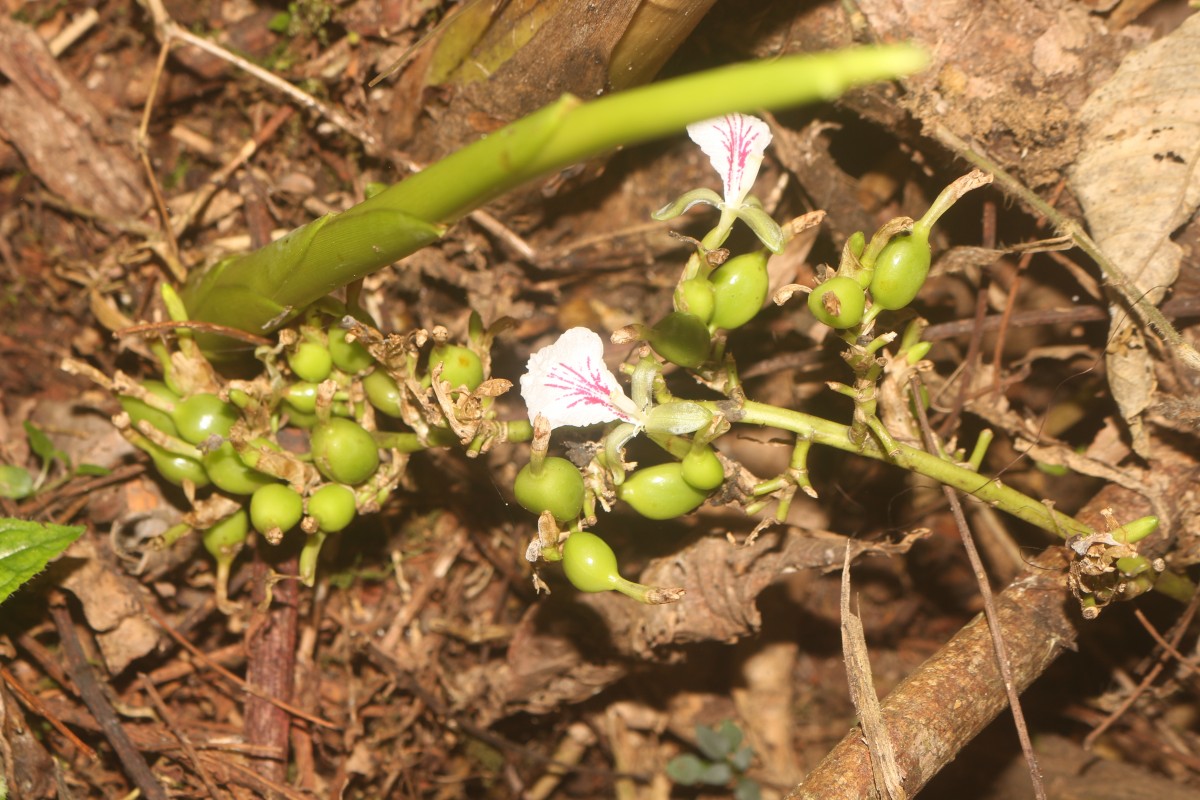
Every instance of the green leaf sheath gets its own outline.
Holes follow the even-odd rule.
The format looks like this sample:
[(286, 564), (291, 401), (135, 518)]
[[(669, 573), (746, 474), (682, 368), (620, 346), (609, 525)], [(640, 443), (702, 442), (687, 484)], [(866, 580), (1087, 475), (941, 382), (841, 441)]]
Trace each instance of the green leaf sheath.
[(0, 604), (9, 597), (13, 592), (43, 569), (49, 561), (61, 553), (83, 533), (84, 527), (46, 524), (0, 517)]
[[(225, 259), (196, 275), (184, 289), (183, 296), (190, 317), (259, 334), (267, 333), (331, 292), (439, 239), (444, 229), (396, 211), (368, 206), (379, 197), (336, 215), (326, 215), (249, 254)], [(200, 337), (206, 347), (214, 346), (210, 338)]]
[(678, 133), (691, 122), (741, 110), (784, 107), (836, 97), (850, 87), (909, 74), (925, 66), (926, 54), (908, 44), (860, 48), (735, 65), (614, 94), (586, 104), (570, 95), (466, 147), (344, 213), (323, 217), (252, 253), (226, 259), (193, 276), (182, 295), (192, 318), (262, 334), (333, 290), (404, 257), (436, 240), (447, 226), (474, 209), (532, 179), (620, 147)]

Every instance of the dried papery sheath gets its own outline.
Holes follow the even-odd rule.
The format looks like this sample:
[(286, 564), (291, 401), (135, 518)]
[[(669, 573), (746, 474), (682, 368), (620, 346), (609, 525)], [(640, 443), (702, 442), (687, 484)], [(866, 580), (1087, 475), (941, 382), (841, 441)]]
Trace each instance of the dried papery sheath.
[(557, 341), (532, 355), (520, 380), (521, 390), (531, 421), (539, 414), (544, 416), (552, 429), (564, 426), (581, 427), (616, 420), (640, 425), (644, 416), (633, 402), (622, 390), (615, 376), (605, 365), (603, 359), (604, 343), (597, 333), (578, 326), (563, 333)]

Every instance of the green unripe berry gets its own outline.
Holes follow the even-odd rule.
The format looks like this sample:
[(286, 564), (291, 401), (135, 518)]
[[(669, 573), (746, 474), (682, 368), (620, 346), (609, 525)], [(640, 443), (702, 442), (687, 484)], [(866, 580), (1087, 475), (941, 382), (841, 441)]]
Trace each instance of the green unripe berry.
[(374, 363), (374, 359), (363, 345), (357, 341), (347, 341), (348, 331), (335, 324), (328, 332), (328, 347), (333, 364), (345, 373), (356, 374), (365, 370)]
[(711, 338), (707, 325), (698, 317), (692, 314), (676, 311), (666, 316), (647, 332), (646, 338), (657, 353), (668, 361), (686, 368), (695, 368), (702, 364), (708, 357), (711, 347)]
[(298, 382), (290, 385), (285, 389), (284, 398), (290, 410), (298, 411), (305, 415), (314, 414), (316, 407), (318, 384), (307, 382)]
[(846, 329), (861, 323), (865, 309), (865, 296), (863, 288), (853, 279), (843, 276), (837, 276), (817, 286), (809, 295), (808, 300), (809, 309), (818, 320), (835, 329)]
[[(138, 422), (145, 420), (157, 429), (171, 436), (178, 436), (178, 430), (170, 414), (149, 405), (142, 400), (128, 395), (120, 395), (119, 401), (124, 411), (128, 414), (135, 429)], [(168, 401), (173, 404), (178, 403), (180, 398), (164, 382), (153, 380), (146, 380), (140, 385), (150, 393)]]
[(769, 289), (769, 279), (767, 267), (769, 253), (763, 249), (733, 257), (720, 267), (710, 276), (714, 294), (714, 310), (710, 321), (713, 326), (730, 330), (735, 329), (748, 322), (756, 316), (766, 301)]
[(317, 342), (305, 340), (301, 342), (292, 350), (287, 353), (287, 361), (294, 374), (302, 380), (314, 383), (318, 383), (326, 379), (332, 371), (333, 363), (331, 353), (327, 347)]
[(684, 480), (694, 489), (704, 492), (712, 491), (721, 485), (725, 479), (723, 466), (712, 447), (708, 445), (699, 445), (692, 448), (681, 461), (681, 474)]
[(577, 589), (584, 592), (601, 592), (616, 589), (620, 579), (615, 555), (612, 549), (603, 539), (587, 531), (576, 531), (569, 536), (562, 549), (562, 562), (564, 572), (569, 582)]
[(357, 511), (354, 494), (351, 490), (339, 484), (327, 484), (316, 490), (307, 500), (308, 515), (316, 520), (319, 531), (327, 533), (339, 532), (349, 525), (355, 517)]
[(434, 347), (430, 354), (429, 369), (431, 375), (436, 365), (442, 364), (441, 380), (449, 383), (452, 388), (466, 387), (467, 391), (473, 391), (485, 380), (482, 363), (478, 355), (470, 349), (455, 345), (440, 345)]
[(218, 522), (203, 532), (202, 539), (205, 549), (219, 562), (230, 563), (235, 555), (240, 551), (246, 540), (248, 533), (247, 516), (245, 510), (239, 510), (230, 516)]
[(712, 318), (715, 306), (713, 285), (706, 277), (696, 277), (683, 281), (678, 285), (676, 295), (676, 306), (677, 310), (695, 315), (703, 322), (707, 324)]
[(153, 462), (158, 473), (169, 482), (181, 487), (188, 480), (198, 488), (208, 486), (211, 481), (209, 476), (200, 461), (189, 457), (168, 452), (157, 446), (151, 444), (147, 450)]
[(279, 483), (271, 483), (256, 490), (251, 497), (250, 506), (250, 520), (256, 530), (263, 534), (275, 530), (286, 532), (298, 524), (303, 514), (303, 502), (301, 496), (289, 486)]
[(671, 462), (637, 470), (616, 489), (617, 497), (627, 503), (642, 516), (656, 520), (672, 519), (692, 511), (699, 507), (708, 496), (708, 492), (699, 490), (688, 483), (683, 477), (681, 462)]
[(884, 309), (893, 310), (904, 308), (913, 301), (924, 284), (930, 270), (931, 254), (927, 236), (922, 236), (917, 230), (913, 233), (895, 237), (884, 247), (876, 261), (870, 287), (872, 302)]
[(275, 482), (272, 477), (251, 468), (244, 462), (230, 442), (225, 442), (218, 448), (207, 453), (202, 459), (202, 463), (213, 484), (223, 491), (238, 495), (250, 495), (263, 486)]
[(378, 448), (372, 435), (353, 420), (335, 417), (314, 428), (311, 437), (311, 450), (314, 464), (325, 477), (336, 482), (353, 485), (366, 481), (375, 473), (380, 463)]
[(536, 515), (549, 510), (558, 522), (571, 522), (578, 518), (583, 509), (585, 490), (583, 479), (577, 467), (565, 458), (550, 456), (543, 459), (540, 472), (535, 473), (532, 463), (524, 466), (518, 474), (514, 484), (514, 494), (520, 505)]
[(368, 400), (374, 408), (386, 415), (396, 418), (402, 418), (401, 392), (395, 380), (382, 369), (378, 368), (363, 379), (363, 386)]
[(180, 437), (191, 444), (199, 444), (213, 435), (227, 437), (233, 425), (239, 419), (239, 413), (235, 407), (221, 400), (217, 395), (209, 393), (200, 393), (191, 396), (178, 403), (172, 416)]

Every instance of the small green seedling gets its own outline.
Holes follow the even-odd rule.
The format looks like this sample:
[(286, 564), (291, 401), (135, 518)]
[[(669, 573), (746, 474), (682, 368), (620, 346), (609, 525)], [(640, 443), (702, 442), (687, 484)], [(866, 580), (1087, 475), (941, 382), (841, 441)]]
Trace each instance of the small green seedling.
[(754, 758), (754, 752), (751, 746), (742, 743), (743, 733), (733, 721), (726, 720), (718, 726), (712, 727), (697, 725), (695, 730), (698, 748), (701, 754), (687, 753), (674, 758), (666, 765), (666, 773), (671, 780), (680, 785), (691, 786), (701, 784), (718, 787), (733, 787), (733, 797), (737, 800), (757, 800), (761, 795), (758, 783), (745, 775)]
[[(22, 500), (42, 491), (54, 489), (76, 476), (98, 476), (108, 474), (109, 470), (97, 465), (89, 464), (72, 465), (70, 457), (63, 451), (57, 448), (45, 433), (32, 423), (25, 421), (24, 426), (30, 449), (40, 462), (40, 468), (36, 477), (23, 467), (16, 465), (0, 465), (0, 497), (16, 500)], [(56, 465), (60, 467), (59, 474), (53, 481), (50, 476)]]

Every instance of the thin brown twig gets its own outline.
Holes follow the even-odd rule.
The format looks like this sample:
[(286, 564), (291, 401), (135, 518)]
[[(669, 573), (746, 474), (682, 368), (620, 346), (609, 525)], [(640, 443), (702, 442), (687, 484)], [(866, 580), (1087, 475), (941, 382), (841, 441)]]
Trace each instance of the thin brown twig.
[(0, 677), (31, 711), (47, 721), (82, 753), (90, 759), (96, 759), (96, 752), (80, 739), (55, 715), (45, 706), (37, 696), (30, 693), (24, 687), (7, 668), (0, 666)]
[(1145, 616), (1140, 609), (1135, 609), (1135, 616), (1143, 627), (1166, 653), (1193, 672), (1200, 671), (1200, 659), (1190, 657), (1180, 652), (1174, 644), (1167, 640)]
[(179, 742), (185, 753), (192, 763), (212, 800), (220, 800), (217, 790), (209, 774), (187, 734), (176, 723), (161, 696), (146, 674), (138, 673), (138, 679), (151, 701), (163, 722)]
[(84, 703), (100, 725), (102, 733), (112, 746), (130, 779), (143, 795), (150, 800), (167, 800), (166, 792), (156, 778), (142, 754), (134, 745), (107, 699), (94, 674), (76, 634), (73, 619), (65, 604), (67, 600), (56, 591), (51, 600), (50, 611), (58, 633), (68, 672), (78, 688)]
[(138, 335), (162, 334), (181, 328), (197, 330), (242, 341), (258, 346), (269, 346), (274, 342), (270, 339), (227, 326), (196, 320), (168, 321), (141, 323), (124, 328), (113, 333), (113, 337), (120, 337)]
[[(994, 597), (986, 570), (976, 547), (957, 492), (951, 487), (943, 485), (943, 491), (949, 505), (979, 588), (998, 666), (1007, 695), (1014, 723), (1028, 767), (1036, 800), (1046, 800), (1047, 795), (1020, 702)], [(936, 441), (923, 404), (917, 401), (914, 405), (926, 450), (932, 454), (938, 454), (941, 450)], [(915, 372), (910, 383), (913, 397), (920, 398), (922, 394), (922, 382)]]
[(174, 223), (174, 231), (180, 235), (189, 228), (203, 209), (219, 189), (227, 183), (231, 175), (249, 161), (267, 141), (271, 139), (283, 124), (295, 114), (295, 110), (290, 106), (285, 105), (278, 108), (275, 112), (252, 137), (246, 140), (231, 160), (210, 176), (203, 187), (196, 192), (188, 208)]
[[(940, 434), (944, 439), (956, 430), (980, 355), (983, 337), (982, 322), (986, 317), (988, 308), (988, 278), (986, 270), (980, 272), (980, 283), (976, 295), (975, 322), (968, 343), (967, 353), (963, 361), (963, 370), (959, 379), (959, 391), (953, 406), (940, 426)], [(996, 242), (996, 207), (994, 201), (986, 200), (983, 207), (982, 234), (982, 246), (988, 249), (994, 249)]]
[[(1138, 685), (1105, 720), (1094, 728), (1085, 738), (1083, 744), (1085, 748), (1090, 749), (1099, 737), (1127, 712), (1138, 699), (1146, 692), (1166, 666), (1165, 652), (1155, 665), (1147, 671)], [(1191, 600), (1181, 616), (1174, 624), (1170, 642), (1176, 648), (1200, 606), (1200, 584), (1198, 584)]]
[(1107, 285), (1118, 294), (1131, 313), (1143, 327), (1153, 328), (1177, 358), (1193, 370), (1200, 370), (1200, 354), (1193, 345), (1186, 341), (1163, 313), (1140, 292), (1121, 268), (1106, 255), (1078, 221), (1068, 218), (1002, 168), (995, 161), (960, 138), (947, 127), (939, 123), (934, 126), (933, 135), (955, 153), (979, 168), (992, 174), (997, 185), (1047, 218), (1059, 233), (1069, 236), (1082, 251), (1099, 266)]
[[(1095, 305), (1081, 305), (1066, 309), (1039, 309), (1015, 313), (1009, 321), (1008, 327), (1012, 328), (1056, 324), (1067, 324), (1081, 322), (1095, 322), (1107, 320), (1110, 316), (1105, 308)], [(953, 338), (971, 333), (976, 323), (975, 318), (933, 324), (923, 332), (923, 340), (934, 341)], [(1200, 297), (1176, 297), (1163, 304), (1161, 311), (1170, 318), (1192, 318), (1200, 314)], [(1003, 321), (1000, 315), (987, 316), (981, 325), (985, 332), (997, 330)]]
[(210, 659), (206, 654), (173, 629), (169, 623), (154, 609), (147, 606), (146, 611), (169, 636), (199, 659), (208, 667), (218, 674), (235, 684), (244, 691), (268, 702), (288, 713), (312, 723), (333, 730), (338, 730), (341, 726), (305, 711), (255, 689), (244, 680)]
[(260, 792), (265, 796), (279, 795), (290, 800), (312, 800), (311, 795), (295, 791), (292, 787), (265, 777), (244, 765), (230, 760), (222, 759), (205, 752), (201, 757), (214, 769), (220, 770), (226, 773), (225, 779), (230, 782), (234, 782), (246, 787)]
[(161, 77), (164, 73), (170, 49), (170, 41), (162, 41), (139, 128), (137, 133), (136, 146), (153, 198), (160, 221), (161, 230), (166, 244), (169, 256), (166, 260), (174, 278), (178, 281), (182, 281), (187, 277), (181, 265), (178, 244), (171, 222), (170, 212), (164, 198), (149, 155), (149, 126), (159, 89)]
[[(1020, 259), (1010, 287), (1004, 310), (1001, 319), (999, 331), (993, 354), (993, 364), (997, 367), (995, 371), (996, 381), (993, 387), (994, 392), (1000, 393), (1000, 371), (998, 367), (1002, 362), (1009, 321), (1013, 314), (1023, 275), (1027, 269), (1033, 257), (1033, 252), (1026, 252)], [(1062, 179), (1055, 188), (1048, 203), (1052, 207), (1057, 204), (1065, 187), (1065, 179)], [(1035, 223), (1039, 228), (1045, 225), (1046, 217), (1040, 214)]]

